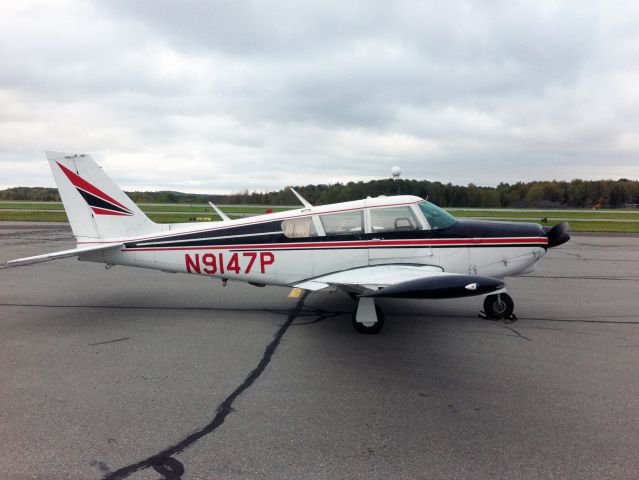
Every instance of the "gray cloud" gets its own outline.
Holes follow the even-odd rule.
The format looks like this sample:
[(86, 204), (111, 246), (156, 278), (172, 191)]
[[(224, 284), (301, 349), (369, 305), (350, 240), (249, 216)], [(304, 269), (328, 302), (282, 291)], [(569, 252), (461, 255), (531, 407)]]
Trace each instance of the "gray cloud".
[(195, 191), (223, 191), (387, 176), (391, 166), (399, 163), (408, 177), (481, 184), (544, 178), (638, 177), (639, 73), (634, 54), (639, 46), (639, 10), (625, 3), (537, 2), (379, 2), (177, 2), (147, 0), (134, 2), (39, 2), (8, 7), (0, 19), (0, 152), (1, 186), (52, 184), (41, 157), (44, 149), (92, 152), (127, 188), (171, 188)]

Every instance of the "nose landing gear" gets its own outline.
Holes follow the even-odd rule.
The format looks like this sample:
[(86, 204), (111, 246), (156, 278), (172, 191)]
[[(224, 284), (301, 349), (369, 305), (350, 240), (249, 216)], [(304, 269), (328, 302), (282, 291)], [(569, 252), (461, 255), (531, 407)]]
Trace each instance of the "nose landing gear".
[(516, 316), (513, 314), (514, 308), (514, 302), (511, 296), (506, 293), (500, 293), (498, 294), (488, 295), (483, 302), (484, 310), (483, 315), (480, 314), (483, 318), (490, 319), (509, 321), (513, 322), (517, 320)]

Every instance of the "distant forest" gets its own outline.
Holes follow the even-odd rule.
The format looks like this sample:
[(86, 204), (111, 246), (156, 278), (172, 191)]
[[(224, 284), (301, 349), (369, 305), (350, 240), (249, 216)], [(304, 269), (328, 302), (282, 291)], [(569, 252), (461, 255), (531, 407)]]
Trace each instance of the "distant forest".
[[(639, 204), (639, 182), (626, 179), (587, 181), (583, 180), (518, 182), (514, 184), (501, 183), (496, 187), (483, 187), (472, 184), (461, 186), (423, 180), (399, 180), (386, 179), (363, 182), (351, 182), (344, 184), (293, 186), (312, 204), (318, 205), (360, 199), (369, 196), (407, 194), (419, 196), (443, 207), (512, 207), (516, 208), (535, 207), (619, 208), (629, 204)], [(300, 204), (290, 191), (286, 188), (278, 191), (266, 192), (253, 192), (245, 191), (227, 195), (190, 194), (170, 191), (150, 192), (126, 192), (137, 203), (205, 203), (209, 201), (220, 204), (296, 205)], [(61, 201), (57, 189), (37, 187), (17, 187), (0, 191), (0, 200), (47, 201)]]

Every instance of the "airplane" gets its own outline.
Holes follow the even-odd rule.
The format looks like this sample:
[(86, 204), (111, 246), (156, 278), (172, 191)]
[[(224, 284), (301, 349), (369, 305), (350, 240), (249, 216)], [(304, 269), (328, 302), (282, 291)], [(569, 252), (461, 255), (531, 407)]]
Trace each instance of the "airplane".
[(341, 290), (358, 302), (351, 321), (357, 332), (371, 334), (381, 332), (386, 316), (375, 300), (382, 298), (449, 299), (483, 295), (485, 317), (496, 319), (514, 319), (514, 303), (503, 278), (531, 272), (547, 251), (569, 241), (568, 224), (564, 222), (551, 228), (532, 223), (465, 220), (457, 219), (432, 203), (412, 195), (384, 196), (315, 207), (294, 191), (304, 208), (237, 219), (220, 215), (222, 221), (178, 224), (159, 224), (152, 222), (88, 155), (45, 152), (78, 246), (73, 249), (9, 261), (3, 267), (25, 265), (73, 256), (83, 261), (138, 267), (219, 278), (226, 285), (227, 280), (242, 281), (257, 286), (273, 285), (291, 287), (292, 296), (324, 290)]

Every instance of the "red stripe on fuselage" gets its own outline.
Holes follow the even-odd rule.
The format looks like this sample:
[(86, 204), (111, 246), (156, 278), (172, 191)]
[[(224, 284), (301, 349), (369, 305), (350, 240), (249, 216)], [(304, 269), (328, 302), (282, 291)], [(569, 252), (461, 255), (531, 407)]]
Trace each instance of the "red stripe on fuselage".
[(128, 208), (91, 184), (58, 162), (56, 161), (58, 165), (73, 185), (86, 191), (90, 193), (124, 209), (132, 214)]
[(496, 244), (494, 246), (507, 245), (530, 244), (546, 245), (548, 241), (546, 237), (515, 237), (513, 238), (487, 238), (465, 239), (435, 239), (413, 240), (394, 240), (382, 241), (378, 240), (366, 241), (320, 242), (288, 243), (250, 244), (242, 244), (183, 247), (146, 247), (123, 249), (123, 251), (163, 251), (206, 250), (223, 250), (286, 249), (341, 248), (366, 247), (394, 247), (447, 246), (467, 246)]

